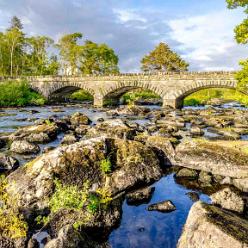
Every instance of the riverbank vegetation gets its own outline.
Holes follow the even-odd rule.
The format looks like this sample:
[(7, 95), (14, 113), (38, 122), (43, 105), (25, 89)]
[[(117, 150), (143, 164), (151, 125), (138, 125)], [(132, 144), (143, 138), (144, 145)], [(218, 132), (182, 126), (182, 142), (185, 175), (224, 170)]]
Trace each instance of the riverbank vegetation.
[(80, 90), (73, 92), (69, 97), (70, 99), (78, 101), (91, 101), (92, 103), (93, 99), (93, 96), (89, 93), (87, 91), (83, 90), (80, 89)]
[(138, 90), (134, 91), (128, 92), (123, 95), (121, 99), (121, 102), (123, 102), (123, 104), (132, 104), (136, 101), (141, 100), (159, 100), (160, 98), (160, 96), (159, 96), (153, 92), (148, 90)]
[(32, 91), (29, 87), (27, 82), (23, 81), (5, 81), (7, 82), (0, 83), (0, 107), (14, 107), (32, 105), (43, 105), (45, 104), (45, 100), (41, 95), (36, 92)]
[(211, 99), (219, 99), (223, 101), (221, 102), (225, 102), (236, 101), (247, 106), (248, 106), (248, 96), (243, 93), (236, 90), (230, 89), (205, 89), (194, 93), (188, 96), (184, 99), (184, 106), (193, 106), (209, 104), (211, 103)]

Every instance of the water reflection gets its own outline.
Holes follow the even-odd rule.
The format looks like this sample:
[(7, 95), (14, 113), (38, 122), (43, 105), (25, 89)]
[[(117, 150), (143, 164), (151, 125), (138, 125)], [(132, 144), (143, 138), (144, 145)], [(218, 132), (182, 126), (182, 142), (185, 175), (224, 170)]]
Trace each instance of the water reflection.
[[(113, 248), (134, 248), (138, 247), (147, 248), (158, 247), (175, 248), (188, 214), (193, 202), (186, 193), (191, 192), (188, 189), (176, 183), (174, 180), (173, 174), (164, 177), (153, 185), (156, 189), (150, 203), (156, 203), (165, 200), (171, 200), (175, 205), (177, 209), (176, 211), (169, 213), (151, 212), (147, 211), (148, 204), (144, 204), (137, 207), (128, 205), (124, 201), (123, 208), (123, 215), (120, 227), (112, 232), (109, 238), (109, 242)], [(209, 197), (206, 195), (199, 192), (201, 201), (209, 202)]]

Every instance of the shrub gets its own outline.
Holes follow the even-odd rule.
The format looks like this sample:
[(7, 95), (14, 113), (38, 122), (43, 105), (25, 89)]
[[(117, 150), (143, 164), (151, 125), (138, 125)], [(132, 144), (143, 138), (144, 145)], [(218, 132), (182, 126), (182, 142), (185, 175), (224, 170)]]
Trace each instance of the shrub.
[(8, 81), (6, 82), (0, 83), (0, 106), (4, 107), (11, 106), (16, 106), (37, 105), (42, 105), (45, 103), (45, 99), (39, 94), (35, 92), (30, 89), (27, 82), (23, 81)]

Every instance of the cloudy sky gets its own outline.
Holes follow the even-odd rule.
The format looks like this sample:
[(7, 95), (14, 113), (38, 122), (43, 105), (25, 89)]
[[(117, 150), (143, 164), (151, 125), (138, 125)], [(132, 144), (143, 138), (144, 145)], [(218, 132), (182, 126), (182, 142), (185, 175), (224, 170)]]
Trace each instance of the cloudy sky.
[(47, 35), (53, 37), (56, 41), (62, 34), (76, 32), (83, 32), (84, 38), (101, 43), (106, 43), (113, 48), (118, 55), (120, 60), (120, 67), (123, 72), (135, 72), (139, 71), (141, 57), (154, 48), (154, 46), (160, 42), (166, 42), (186, 60), (190, 63), (190, 70), (234, 70), (238, 68), (238, 60), (248, 57), (248, 46), (241, 45), (237, 45), (234, 40), (233, 28), (245, 18), (242, 10), (227, 10), (225, 0), (0, 0), (0, 32), (9, 26), (9, 21), (14, 14), (20, 17), (24, 25), (25, 32), (29, 35)]

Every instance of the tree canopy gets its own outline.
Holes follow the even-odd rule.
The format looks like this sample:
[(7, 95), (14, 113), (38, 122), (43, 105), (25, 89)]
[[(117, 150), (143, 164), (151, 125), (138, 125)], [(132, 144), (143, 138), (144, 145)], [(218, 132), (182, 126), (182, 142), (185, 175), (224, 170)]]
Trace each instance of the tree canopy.
[[(248, 18), (245, 18), (242, 23), (237, 26), (236, 27), (234, 31), (235, 31), (235, 37), (237, 42), (243, 44), (244, 44), (248, 43)], [(248, 13), (248, 0), (226, 0), (227, 4), (228, 4), (228, 8), (233, 9), (240, 7), (246, 8), (245, 9), (244, 11), (247, 15)]]
[(176, 52), (172, 51), (168, 45), (164, 43), (160, 43), (158, 46), (157, 45), (153, 51), (152, 51), (147, 55), (142, 58), (141, 63), (141, 69), (146, 72), (172, 72), (187, 71), (188, 69), (189, 64), (180, 57)]

